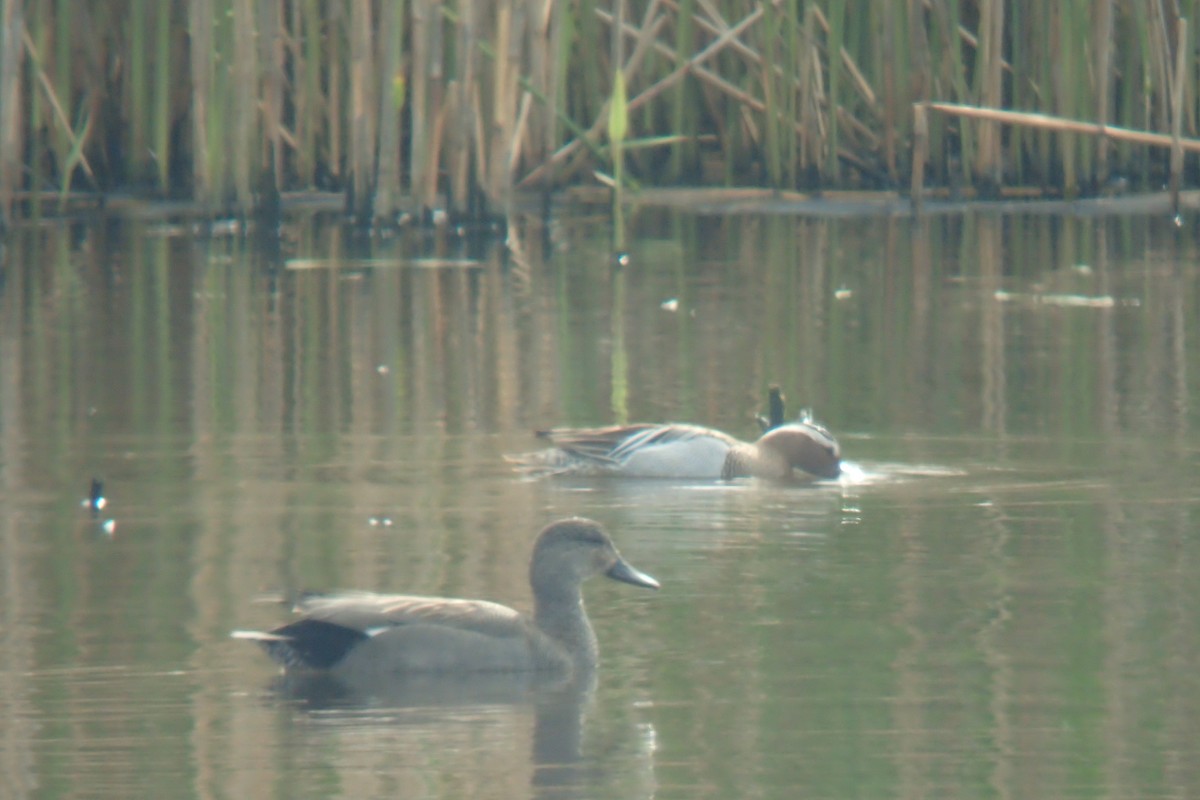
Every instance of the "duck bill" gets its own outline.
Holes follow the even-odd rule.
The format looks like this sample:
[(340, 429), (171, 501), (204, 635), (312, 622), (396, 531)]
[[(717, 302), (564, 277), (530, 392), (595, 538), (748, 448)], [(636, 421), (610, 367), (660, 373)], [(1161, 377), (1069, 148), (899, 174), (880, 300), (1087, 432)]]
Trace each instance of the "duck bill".
[(653, 589), (661, 588), (659, 582), (652, 577), (634, 568), (622, 559), (618, 559), (616, 563), (605, 573), (609, 578), (637, 586)]
[(819, 477), (831, 479), (840, 477), (841, 473), (840, 461), (836, 461), (829, 465), (828, 465), (818, 470), (814, 473)]

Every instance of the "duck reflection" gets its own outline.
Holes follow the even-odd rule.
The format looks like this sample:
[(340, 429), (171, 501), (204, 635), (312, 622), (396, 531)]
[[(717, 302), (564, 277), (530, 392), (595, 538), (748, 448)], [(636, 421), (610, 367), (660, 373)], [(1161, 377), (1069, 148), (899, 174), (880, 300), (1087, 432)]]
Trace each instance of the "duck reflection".
[[(269, 695), (298, 710), (302, 723), (294, 727), (328, 760), (331, 734), (351, 746), (337, 749), (336, 769), (350, 768), (365, 747), (384, 755), (380, 768), (388, 771), (397, 785), (439, 783), (452, 779), (459, 782), (464, 796), (503, 796), (499, 787), (537, 797), (569, 798), (595, 796), (598, 784), (621, 783), (623, 797), (652, 796), (653, 789), (644, 776), (653, 775), (653, 729), (624, 718), (615, 728), (605, 720), (591, 738), (604, 740), (601, 747), (584, 748), (589, 716), (613, 717), (596, 707), (597, 671), (587, 669), (564, 679), (543, 673), (468, 673), (453, 675), (408, 675), (398, 680), (350, 684), (330, 674), (284, 672), (269, 686)], [(631, 781), (643, 789), (627, 793)]]

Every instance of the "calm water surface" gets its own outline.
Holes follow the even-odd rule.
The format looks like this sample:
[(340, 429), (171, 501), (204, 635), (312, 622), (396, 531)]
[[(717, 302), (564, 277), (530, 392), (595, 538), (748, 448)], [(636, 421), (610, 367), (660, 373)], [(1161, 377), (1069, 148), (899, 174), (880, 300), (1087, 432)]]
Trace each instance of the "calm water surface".
[[(627, 269), (611, 270), (601, 221), (581, 216), (518, 224), (509, 243), (420, 234), (361, 244), (314, 220), (289, 226), (283, 254), (266, 254), (251, 243), (129, 223), (20, 230), (2, 251), (0, 293), (0, 797), (208, 798), (1187, 797), (1200, 796), (1200, 600), (1197, 221), (976, 216), (910, 221), (673, 215), (640, 220)], [(549, 520), (575, 513), (605, 522), (629, 560), (663, 582), (657, 594), (599, 580), (585, 590), (604, 656), (596, 686), (569, 690), (510, 681), (416, 682), (362, 692), (282, 681), (262, 653), (227, 633), (287, 619), (276, 598), (298, 590), (349, 587), (488, 598), (527, 609), (526, 559), (533, 534)], [(530, 481), (512, 474), (501, 456), (534, 448), (537, 426), (652, 420), (696, 421), (751, 438), (770, 382), (837, 431), (850, 464), (845, 480), (814, 485)], [(109, 504), (96, 517), (80, 506), (93, 476), (103, 480)]]

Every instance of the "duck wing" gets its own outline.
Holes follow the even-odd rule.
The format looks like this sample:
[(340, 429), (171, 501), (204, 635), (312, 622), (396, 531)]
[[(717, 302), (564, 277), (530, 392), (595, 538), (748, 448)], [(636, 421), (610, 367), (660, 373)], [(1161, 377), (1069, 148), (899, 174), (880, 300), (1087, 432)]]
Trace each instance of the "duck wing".
[[(509, 607), (490, 602), (405, 595), (390, 595), (365, 592), (348, 592), (336, 594), (307, 596), (295, 605), (301, 618), (267, 632), (234, 630), (233, 637), (257, 642), (276, 661), (288, 668), (327, 670), (340, 666), (352, 652), (369, 643), (399, 638), (413, 646), (412, 665), (424, 658), (426, 668), (446, 663), (455, 668), (470, 661), (453, 655), (455, 647), (471, 641), (473, 650), (486, 654), (496, 652), (514, 662), (527, 652), (530, 626), (525, 617)], [(458, 660), (446, 662), (443, 652)]]
[(373, 636), (384, 629), (420, 624), (472, 632), (495, 637), (522, 635), (524, 617), (514, 609), (489, 601), (364, 592), (346, 592), (337, 594), (308, 596), (299, 602), (295, 608), (306, 619), (332, 624)]
[(539, 436), (547, 439), (558, 448), (578, 456), (618, 464), (625, 462), (631, 455), (646, 449), (687, 442), (702, 438), (714, 439), (731, 444), (738, 440), (719, 431), (699, 426), (683, 424), (655, 424), (644, 423), (600, 428), (563, 428), (539, 432)]

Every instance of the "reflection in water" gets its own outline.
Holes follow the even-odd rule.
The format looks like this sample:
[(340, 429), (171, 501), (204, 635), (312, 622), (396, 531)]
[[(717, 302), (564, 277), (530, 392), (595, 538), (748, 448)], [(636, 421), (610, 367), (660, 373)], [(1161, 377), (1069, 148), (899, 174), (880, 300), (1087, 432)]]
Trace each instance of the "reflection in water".
[[(348, 685), (326, 675), (282, 675), (271, 685), (269, 698), (294, 708), (309, 720), (313, 735), (320, 737), (323, 750), (333, 740), (344, 740), (349, 747), (355, 739), (387, 740), (401, 759), (414, 748), (427, 751), (435, 747), (450, 755), (446, 759), (470, 796), (594, 797), (599, 777), (586, 761), (583, 744), (586, 718), (595, 701), (595, 673), (565, 680), (532, 673), (495, 673), (464, 676), (418, 675), (372, 685)], [(624, 759), (650, 760), (653, 740), (644, 731), (630, 725), (625, 732)], [(454, 769), (453, 762), (474, 762), (475, 769), (490, 763), (497, 766), (490, 772), (481, 771), (472, 777), (465, 763)], [(628, 763), (622, 768), (636, 774), (650, 769)], [(528, 780), (525, 792), (515, 783)]]
[[(513, 245), (415, 232), (384, 241), (350, 242), (335, 225), (292, 226), (282, 254), (263, 255), (241, 239), (172, 239), (123, 223), (17, 230), (0, 259), (0, 785), (13, 796), (298, 797), (522, 797), (534, 793), (592, 796), (1200, 797), (1200, 774), (1187, 758), (1197, 740), (1200, 591), (1194, 390), (1200, 298), (1193, 222), (974, 215), (909, 221), (643, 215), (627, 267), (614, 276), (602, 227), (574, 218), (515, 222)], [(273, 690), (261, 698), (262, 657), (225, 639), (230, 628), (274, 623), (274, 609), (244, 618), (256, 594), (346, 587), (489, 598), (528, 609), (524, 569), (531, 531), (567, 513), (598, 518), (666, 589), (651, 601), (598, 585), (592, 613), (604, 654), (594, 691), (445, 686), (366, 693)], [(847, 460), (842, 479), (805, 486), (771, 482), (528, 481), (513, 475), (501, 455), (535, 448), (534, 428), (609, 424), (622, 418), (695, 422), (749, 438), (771, 382), (837, 432)], [(115, 532), (103, 536), (80, 501), (93, 475), (102, 479)], [(327, 263), (328, 269), (286, 270), (284, 257)], [(1070, 298), (1114, 298), (1114, 303), (1063, 304)], [(414, 266), (414, 256), (453, 266)]]

